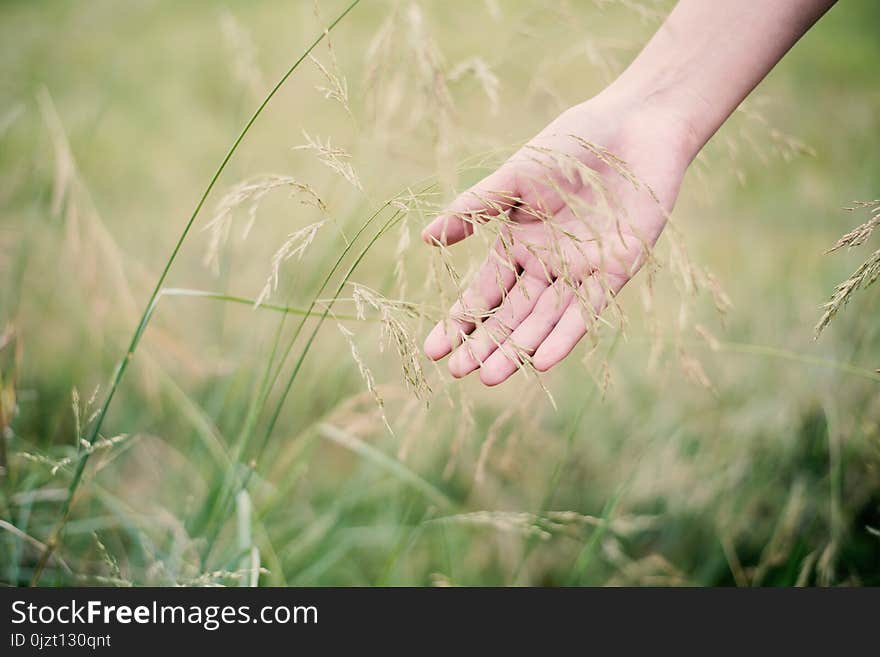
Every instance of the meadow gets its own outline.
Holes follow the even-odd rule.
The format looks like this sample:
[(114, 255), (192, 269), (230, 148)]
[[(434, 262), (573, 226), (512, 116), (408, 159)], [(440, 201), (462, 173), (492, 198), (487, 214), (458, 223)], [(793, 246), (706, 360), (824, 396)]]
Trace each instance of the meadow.
[[(431, 2), (362, 1), (325, 33), (350, 2), (178, 2), (155, 0), (42, 3), (9, 0), (0, 5), (0, 427), (0, 582), (9, 585), (680, 585), (705, 586), (880, 585), (880, 285), (857, 290), (817, 338), (822, 306), (877, 247), (877, 235), (827, 254), (843, 235), (872, 217), (872, 208), (853, 205), (880, 197), (880, 6), (871, 0), (840, 2), (771, 74), (691, 166), (666, 235), (658, 243), (656, 271), (640, 273), (618, 298), (626, 322), (604, 322), (561, 366), (541, 376), (525, 369), (500, 387), (486, 388), (473, 376), (459, 381), (421, 355), (422, 340), (473, 272), (486, 243), (476, 238), (446, 252), (422, 245), (418, 232), (452, 197), (488, 172), (563, 110), (599, 92), (634, 57), (671, 5), (650, 0)], [(273, 87), (317, 39), (240, 140), (235, 141)], [(203, 193), (233, 144), (235, 148), (196, 215)]]

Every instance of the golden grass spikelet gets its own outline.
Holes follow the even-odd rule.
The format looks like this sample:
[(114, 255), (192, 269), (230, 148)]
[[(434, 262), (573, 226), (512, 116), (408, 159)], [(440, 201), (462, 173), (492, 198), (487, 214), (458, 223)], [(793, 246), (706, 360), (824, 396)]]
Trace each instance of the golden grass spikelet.
[(823, 307), (824, 311), (815, 329), (816, 337), (824, 330), (842, 308), (849, 302), (850, 298), (857, 290), (869, 287), (880, 278), (880, 249), (878, 249), (846, 280), (837, 285), (831, 298)]
[(825, 253), (829, 254), (845, 247), (853, 248), (864, 244), (870, 237), (873, 232), (880, 224), (880, 199), (868, 202), (860, 202), (854, 203), (852, 207), (844, 208), (849, 212), (854, 212), (861, 209), (868, 209), (872, 216), (864, 223), (860, 225), (840, 238), (836, 244)]
[(318, 86), (317, 89), (326, 99), (338, 102), (351, 117), (352, 115), (349, 103), (349, 95), (347, 81), (345, 77), (339, 74), (335, 60), (331, 55), (334, 71), (329, 70), (315, 57), (310, 54), (310, 58), (322, 74), (327, 82), (327, 86)]
[(421, 350), (404, 321), (405, 317), (413, 318), (420, 314), (416, 307), (406, 302), (389, 300), (374, 290), (358, 284), (352, 284), (353, 292), (352, 296), (356, 307), (357, 315), (360, 319), (365, 318), (367, 307), (371, 308), (379, 313), (382, 326), (382, 335), (379, 349), (383, 351), (389, 341), (393, 344), (400, 358), (404, 381), (417, 398), (427, 400), (431, 391), (421, 364)]
[(658, 525), (659, 517), (650, 515), (637, 515), (608, 519), (581, 514), (573, 511), (549, 511), (542, 514), (520, 511), (481, 510), (439, 517), (427, 522), (431, 523), (460, 525), (491, 528), (497, 531), (548, 540), (556, 535), (580, 538), (586, 528), (606, 527), (613, 536), (628, 537), (653, 529)]
[(247, 206), (247, 220), (241, 234), (242, 239), (246, 238), (256, 221), (257, 213), (263, 198), (273, 190), (288, 188), (293, 196), (302, 196), (302, 202), (326, 212), (326, 206), (316, 192), (308, 185), (288, 176), (272, 174), (253, 177), (235, 185), (223, 196), (216, 206), (212, 217), (202, 230), (210, 233), (209, 244), (203, 259), (203, 264), (211, 269), (215, 276), (219, 271), (220, 252), (223, 246), (228, 241), (233, 222), (234, 211), (241, 206)]
[(732, 301), (715, 276), (709, 272), (704, 270), (703, 273), (704, 285), (709, 291), (712, 297), (716, 309), (723, 318), (733, 306)]
[(433, 207), (431, 203), (433, 192), (415, 193), (409, 188), (389, 201), (389, 206), (394, 208), (400, 212), (402, 216), (399, 222), (398, 233), (398, 239), (394, 254), (394, 277), (398, 298), (405, 298), (407, 291), (407, 273), (406, 260), (410, 250), (411, 242), (410, 215), (414, 213), (421, 216), (425, 214), (429, 208)]
[(290, 234), (274, 254), (271, 260), (271, 271), (263, 288), (257, 298), (254, 305), (258, 307), (264, 303), (278, 287), (280, 267), (287, 261), (293, 259), (301, 260), (305, 252), (314, 240), (320, 228), (327, 223), (326, 219), (308, 225)]
[(439, 49), (427, 28), (424, 14), (418, 3), (411, 3), (406, 12), (406, 36), (412, 54), (411, 59), (415, 65), (417, 73), (417, 82), (420, 87), (422, 105), (416, 114), (426, 114), (426, 118), (432, 123), (436, 131), (435, 140), (438, 159), (442, 160), (448, 153), (452, 142), (452, 124), (454, 112), (454, 103), (448, 87), (444, 61)]
[(570, 135), (570, 137), (604, 164), (631, 184), (635, 190), (644, 189), (650, 194), (653, 200), (659, 204), (656, 194), (632, 172), (627, 163), (607, 149), (582, 138), (576, 135)]
[(411, 238), (408, 218), (405, 217), (400, 221), (398, 242), (395, 248), (394, 261), (394, 276), (398, 295), (403, 299), (406, 295), (407, 290), (406, 261), (406, 256), (409, 251), (411, 242)]
[(110, 579), (117, 582), (127, 582), (126, 586), (132, 586), (132, 583), (123, 577), (118, 561), (111, 555), (105, 544), (101, 541), (97, 532), (92, 532), (93, 538), (102, 560), (107, 567), (110, 573)]
[(344, 337), (349, 346), (350, 352), (367, 387), (373, 397), (380, 414), (382, 421), (389, 433), (393, 436), (394, 434), (386, 414), (384, 401), (378, 389), (372, 372), (366, 364), (356, 345), (353, 332), (337, 321), (337, 327)]
[[(749, 99), (738, 107), (735, 114), (743, 116), (750, 122), (752, 126), (757, 126), (759, 134), (755, 135), (748, 125), (743, 126), (738, 133), (740, 139), (749, 146), (763, 164), (769, 164), (772, 156), (780, 157), (784, 162), (790, 162), (800, 156), (816, 157), (817, 153), (813, 148), (804, 142), (772, 126), (769, 120), (761, 110), (761, 107), (768, 105), (770, 101), (765, 97), (756, 96)], [(731, 157), (735, 158), (738, 147), (735, 141), (729, 139), (727, 145)]]
[(74, 418), (75, 441), (78, 445), (82, 438), (82, 430), (84, 426), (88, 426), (94, 418), (97, 411), (95, 410), (89, 415), (89, 411), (93, 409), (98, 394), (100, 390), (100, 385), (97, 385), (90, 397), (85, 402), (81, 404), (79, 392), (75, 386), (72, 390), (71, 397), (71, 405)]
[[(823, 312), (814, 330), (816, 339), (842, 308), (844, 308), (856, 291), (869, 287), (880, 278), (880, 248), (869, 256), (849, 278), (837, 285), (829, 301), (823, 305)], [(838, 241), (827, 253), (834, 252), (845, 246), (851, 248), (859, 246), (865, 243), (880, 223), (880, 199), (875, 201), (855, 203), (848, 211), (854, 211), (858, 209), (867, 209), (871, 216), (867, 221), (843, 236)]]
[(395, 12), (385, 18), (379, 28), (370, 41), (364, 55), (365, 67), (364, 76), (364, 87), (371, 92), (375, 91), (380, 77), (391, 64), (396, 34), (397, 17)]
[(54, 459), (46, 455), (22, 451), (17, 452), (17, 456), (29, 461), (41, 464), (50, 468), (50, 473), (53, 477), (61, 470), (71, 465), (80, 459), (83, 454), (92, 454), (99, 451), (106, 451), (129, 438), (129, 434), (121, 434), (108, 438), (100, 438), (90, 445), (85, 439), (80, 439), (76, 442), (80, 450), (74, 455), (58, 459)]
[(451, 110), (452, 102), (446, 83), (446, 77), (443, 72), (443, 58), (435, 42), (428, 32), (425, 17), (421, 7), (414, 2), (408, 6), (406, 14), (406, 25), (409, 44), (415, 56), (414, 60), (421, 74), (421, 79), (429, 95), (441, 104), (438, 109)]
[[(330, 68), (326, 67), (313, 55), (309, 53), (309, 58), (317, 67), (327, 82), (327, 86), (318, 86), (317, 90), (324, 95), (325, 99), (337, 101), (343, 107), (348, 115), (353, 118), (349, 103), (348, 85), (345, 76), (341, 74), (332, 41), (328, 30), (324, 29), (324, 37), (330, 61)], [(318, 1), (316, 0), (313, 7), (314, 14), (319, 24), (323, 23), (320, 14)]]
[(527, 537), (533, 537), (548, 541), (553, 535), (540, 525), (540, 516), (527, 512), (505, 511), (474, 511), (435, 519), (428, 522), (440, 524), (467, 525), (490, 528), (503, 533), (511, 533)]
[[(471, 396), (465, 392), (464, 387), (459, 386), (458, 389), (460, 402), (458, 408), (458, 420), (454, 436), (450, 444), (449, 456), (445, 465), (442, 476), (444, 480), (448, 480), (453, 475), (461, 449), (467, 437), (473, 430), (476, 424), (474, 413), (474, 402)], [(450, 406), (454, 408), (454, 404), (450, 397)]]
[(78, 390), (75, 386), (72, 391), (71, 402), (74, 419), (75, 440), (78, 443), (82, 436), (82, 426), (80, 408), (80, 400)]
[(324, 142), (318, 137), (313, 137), (303, 130), (303, 135), (306, 140), (305, 144), (293, 147), (293, 150), (310, 150), (315, 152), (321, 162), (344, 179), (359, 191), (363, 191), (363, 186), (350, 161), (351, 155), (341, 147), (333, 146), (329, 137)]

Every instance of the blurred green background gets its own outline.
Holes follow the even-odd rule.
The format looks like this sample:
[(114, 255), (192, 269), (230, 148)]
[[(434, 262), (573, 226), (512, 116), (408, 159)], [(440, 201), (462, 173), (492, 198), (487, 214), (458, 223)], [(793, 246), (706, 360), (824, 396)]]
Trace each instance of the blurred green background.
[[(708, 295), (678, 290), (666, 266), (659, 271), (654, 325), (640, 307), (641, 276), (620, 296), (630, 320), (625, 335), (609, 329), (539, 381), (522, 373), (491, 391), (422, 362), (432, 391), (426, 403), (404, 384), (399, 356), (369, 309), (358, 321), (351, 284), (343, 287), (332, 318), (302, 317), (212, 298), (164, 295), (116, 397), (42, 584), (553, 585), (707, 585), (880, 584), (880, 325), (876, 321), (877, 288), (861, 293), (816, 342), (812, 333), (822, 304), (869, 252), (823, 254), (842, 234), (866, 218), (841, 208), (880, 196), (880, 4), (870, 0), (840, 2), (776, 69), (691, 168), (673, 218), (694, 262), (710, 270), (734, 304), (721, 318)], [(57, 522), (86, 426), (191, 209), (238, 132), (275, 81), (345, 6), (338, 2), (4, 1), (0, 7), (0, 307), (4, 458), (0, 582), (26, 585)], [(272, 303), (301, 309), (333, 295), (340, 271), (325, 292), (318, 289), (340, 255), (347, 270), (367, 237), (345, 253), (346, 240), (389, 198), (430, 187), (365, 254), (350, 280), (415, 306), (392, 308), (417, 345), (451, 293), (451, 283), (417, 235), (429, 215), (567, 107), (600, 91), (638, 51), (671, 4), (659, 2), (391, 2), (364, 0), (313, 53), (279, 91), (235, 155), (184, 245), (166, 285), (254, 299), (271, 272), (271, 257), (287, 235), (323, 217), (282, 190), (267, 193), (245, 238), (249, 204), (236, 208), (217, 274), (202, 264), (211, 235), (203, 230), (222, 195), (238, 182), (266, 173), (289, 176), (317, 191), (331, 217), (302, 258), (283, 263)], [(354, 187), (301, 146), (311, 136), (345, 149), (364, 189)], [(476, 262), (483, 245), (474, 240), (454, 254), (463, 277)], [(266, 367), (279, 367), (279, 385), (261, 395)], [(368, 390), (361, 368), (368, 369), (383, 407)], [(347, 91), (347, 108), (326, 90)]]

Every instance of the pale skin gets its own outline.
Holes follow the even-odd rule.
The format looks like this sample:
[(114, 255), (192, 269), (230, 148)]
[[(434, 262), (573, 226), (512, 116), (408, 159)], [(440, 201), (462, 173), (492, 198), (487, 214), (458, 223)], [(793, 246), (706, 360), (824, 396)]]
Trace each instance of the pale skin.
[[(452, 245), (472, 235), (475, 223), (498, 221), (499, 236), (474, 280), (426, 338), (424, 350), (433, 361), (449, 356), (448, 369), (457, 379), (477, 370), (484, 385), (498, 385), (517, 371), (526, 358), (541, 373), (558, 364), (595, 325), (596, 317), (639, 269), (664, 228), (688, 166), (720, 126), (794, 44), (834, 4), (834, 0), (681, 0), (649, 43), (618, 79), (595, 97), (564, 112), (493, 173), (456, 198), (423, 232), (423, 240), (432, 245)], [(583, 170), (593, 171), (594, 178), (584, 178)], [(626, 163), (619, 167), (608, 153)]]

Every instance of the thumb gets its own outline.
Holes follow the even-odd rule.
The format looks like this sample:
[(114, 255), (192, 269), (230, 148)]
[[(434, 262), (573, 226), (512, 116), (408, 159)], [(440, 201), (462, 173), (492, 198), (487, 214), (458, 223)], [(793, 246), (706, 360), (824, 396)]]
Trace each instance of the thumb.
[(476, 223), (482, 223), (516, 205), (516, 178), (511, 168), (504, 166), (488, 176), (459, 196), (422, 231), (422, 239), (430, 245), (449, 245), (457, 243), (472, 234)]

